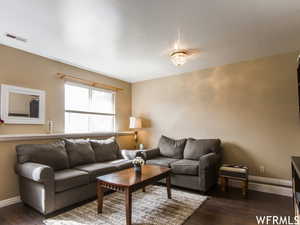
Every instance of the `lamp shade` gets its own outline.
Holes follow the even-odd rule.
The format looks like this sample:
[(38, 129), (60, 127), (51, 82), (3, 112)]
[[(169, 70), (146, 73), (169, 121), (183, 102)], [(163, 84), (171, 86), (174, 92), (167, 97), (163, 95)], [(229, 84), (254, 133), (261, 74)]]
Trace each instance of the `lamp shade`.
[(142, 122), (141, 118), (134, 117), (130, 117), (130, 121), (129, 128), (134, 129), (142, 128)]

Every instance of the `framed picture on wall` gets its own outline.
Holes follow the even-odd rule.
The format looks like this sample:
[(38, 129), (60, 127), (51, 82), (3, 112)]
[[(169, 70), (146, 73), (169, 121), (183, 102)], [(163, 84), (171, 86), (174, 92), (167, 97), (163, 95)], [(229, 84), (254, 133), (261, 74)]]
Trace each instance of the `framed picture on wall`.
[(1, 96), (0, 101), (0, 108), (1, 118), (8, 124), (44, 124), (45, 120), (45, 91), (14, 86), (2, 84), (0, 87), (0, 92)]

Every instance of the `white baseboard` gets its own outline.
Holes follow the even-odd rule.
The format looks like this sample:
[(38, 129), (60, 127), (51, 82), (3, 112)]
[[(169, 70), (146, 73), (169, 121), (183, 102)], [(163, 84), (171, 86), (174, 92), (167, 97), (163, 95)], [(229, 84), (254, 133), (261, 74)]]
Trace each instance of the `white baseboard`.
[(14, 204), (21, 202), (20, 196), (15, 196), (17, 197), (8, 198), (10, 199), (1, 200), (0, 203), (0, 208), (8, 206)]
[[(251, 190), (268, 193), (292, 197), (292, 190), (291, 185), (292, 187), (292, 182), (289, 180), (278, 179), (265, 177), (253, 176), (249, 176), (249, 180), (248, 189)], [(229, 186), (236, 187), (240, 187), (240, 181), (229, 179)]]
[(266, 177), (254, 176), (249, 176), (249, 180), (255, 182), (260, 183), (264, 183), (277, 185), (281, 186), (292, 187), (292, 183), (291, 180), (279, 179)]

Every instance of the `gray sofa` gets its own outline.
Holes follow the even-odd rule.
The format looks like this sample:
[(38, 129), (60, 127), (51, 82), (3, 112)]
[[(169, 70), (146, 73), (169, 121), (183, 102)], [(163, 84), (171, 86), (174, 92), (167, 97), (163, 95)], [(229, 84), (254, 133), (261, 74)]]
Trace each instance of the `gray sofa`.
[(96, 195), (96, 177), (119, 170), (131, 167), (131, 160), (135, 157), (136, 151), (124, 150), (120, 150), (118, 145), (114, 138), (103, 140), (68, 139), (54, 143), (48, 144), (33, 144), (19, 145), (16, 147), (17, 157), (16, 172), (19, 176), (19, 185), (21, 200), (35, 209), (45, 215), (70, 205), (87, 199), (92, 198)]
[(143, 154), (146, 160), (146, 164), (157, 165), (172, 168), (171, 184), (177, 186), (197, 190), (204, 192), (208, 191), (213, 186), (217, 183), (218, 175), (218, 168), (220, 167), (222, 156), (222, 152), (221, 141), (218, 139), (198, 139), (198, 140), (191, 138), (178, 140), (174, 140), (163, 135), (160, 139), (159, 144), (157, 148), (143, 151)]

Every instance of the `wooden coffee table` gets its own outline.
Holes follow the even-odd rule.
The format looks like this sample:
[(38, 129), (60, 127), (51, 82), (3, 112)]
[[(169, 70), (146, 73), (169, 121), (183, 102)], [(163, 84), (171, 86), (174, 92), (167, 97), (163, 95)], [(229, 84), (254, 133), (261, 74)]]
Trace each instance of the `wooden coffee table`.
[(102, 176), (97, 177), (97, 185), (98, 207), (98, 213), (102, 213), (103, 203), (104, 189), (108, 189), (116, 191), (125, 193), (126, 215), (126, 224), (131, 225), (132, 221), (132, 192), (142, 188), (144, 192), (146, 186), (162, 179), (166, 177), (167, 195), (170, 200), (171, 198), (171, 180), (170, 176), (171, 172), (171, 169), (163, 167), (151, 165), (144, 165), (140, 174), (136, 173), (134, 169), (132, 168), (127, 169), (116, 172)]

